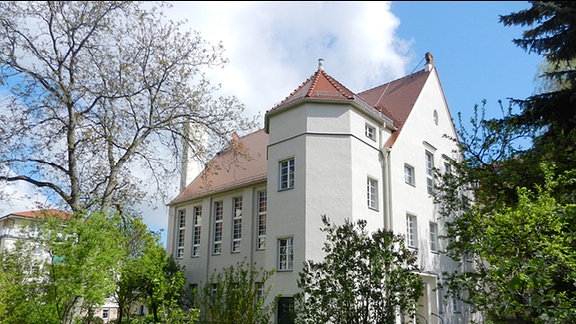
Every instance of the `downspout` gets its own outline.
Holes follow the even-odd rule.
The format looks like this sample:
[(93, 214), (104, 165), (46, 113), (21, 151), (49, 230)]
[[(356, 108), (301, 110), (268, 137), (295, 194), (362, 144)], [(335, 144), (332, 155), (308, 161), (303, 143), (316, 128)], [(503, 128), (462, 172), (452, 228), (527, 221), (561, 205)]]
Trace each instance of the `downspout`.
[(211, 250), (212, 246), (211, 242), (213, 238), (213, 232), (212, 234), (213, 228), (212, 224), (213, 202), (213, 197), (210, 197), (209, 201), (208, 216), (209, 217), (206, 217), (208, 221), (208, 230), (207, 241), (206, 248), (207, 246), (206, 263), (206, 270), (205, 285), (209, 283), (210, 273), (210, 267), (209, 267), (211, 256)]
[(254, 235), (253, 236), (255, 225), (256, 227), (256, 236), (258, 236), (258, 231), (259, 209), (259, 190), (251, 190), (251, 196), (252, 194), (251, 201), (256, 203), (256, 207), (254, 210), (254, 203), (250, 204), (252, 205), (250, 227), (249, 235), (250, 241), (250, 250), (249, 252), (250, 268), (252, 272), (252, 267), (254, 263), (255, 240), (253, 239)]
[(384, 204), (383, 208), (384, 228), (388, 230), (393, 230), (392, 216), (391, 195), (391, 180), (390, 159), (390, 155), (391, 149), (388, 147), (382, 147), (381, 151), (383, 158), (382, 170), (383, 184), (383, 194)]

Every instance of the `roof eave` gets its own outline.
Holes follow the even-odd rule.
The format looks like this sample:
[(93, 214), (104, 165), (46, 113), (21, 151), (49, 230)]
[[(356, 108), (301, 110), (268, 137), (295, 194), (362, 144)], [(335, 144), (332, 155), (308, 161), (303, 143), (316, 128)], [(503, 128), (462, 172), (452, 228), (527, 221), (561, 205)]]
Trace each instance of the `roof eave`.
[(176, 198), (167, 204), (168, 207), (172, 207), (186, 203), (190, 201), (195, 200), (201, 199), (212, 195), (219, 194), (239, 188), (249, 186), (253, 186), (267, 181), (267, 173), (264, 174), (244, 182), (235, 182), (230, 185), (222, 187), (211, 189), (206, 189), (195, 195), (192, 195), (180, 198)]
[(353, 106), (357, 109), (371, 116), (374, 120), (379, 121), (388, 129), (392, 131), (398, 129), (394, 125), (392, 120), (379, 111), (355, 96), (353, 99), (345, 99), (337, 98), (339, 99), (323, 98), (305, 97), (280, 105), (269, 111), (265, 115), (265, 124), (264, 126), (265, 132), (269, 134), (269, 118), (275, 115), (306, 103), (315, 103), (338, 104), (349, 104)]

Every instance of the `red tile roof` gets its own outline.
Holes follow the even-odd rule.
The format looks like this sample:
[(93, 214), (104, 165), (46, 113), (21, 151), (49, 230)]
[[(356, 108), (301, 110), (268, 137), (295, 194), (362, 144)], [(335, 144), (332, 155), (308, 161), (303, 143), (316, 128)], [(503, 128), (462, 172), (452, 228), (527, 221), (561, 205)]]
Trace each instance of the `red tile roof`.
[(12, 216), (15, 217), (30, 218), (34, 219), (39, 218), (37, 219), (56, 217), (66, 219), (71, 216), (70, 214), (60, 210), (54, 209), (45, 209), (43, 210), (33, 210), (18, 212), (14, 212), (9, 214), (3, 217), (8, 217)]
[[(330, 76), (323, 69), (319, 69), (313, 74), (280, 103), (265, 113), (267, 117), (302, 100), (322, 100), (354, 102), (365, 109), (371, 109), (389, 122), (393, 122), (396, 128), (391, 137), (385, 145), (391, 147), (410, 113), (430, 73), (423, 70), (363, 92), (355, 94)], [(268, 143), (267, 122), (266, 128), (241, 138), (235, 138), (236, 147), (241, 149), (241, 154), (234, 154), (235, 150), (230, 150), (215, 157), (195, 180), (170, 203), (171, 205), (212, 194), (225, 191), (243, 185), (265, 181), (267, 177), (267, 161), (266, 151)]]
[(330, 76), (322, 69), (319, 69), (313, 74), (286, 98), (276, 106), (267, 112), (272, 112), (281, 107), (304, 98), (330, 99), (353, 100), (355, 96), (355, 94)]
[(174, 200), (170, 202), (170, 205), (223, 191), (243, 185), (247, 185), (265, 181), (267, 177), (267, 148), (269, 140), (268, 134), (264, 130), (260, 130), (243, 137), (239, 137), (232, 141), (231, 148), (219, 154), (210, 161), (207, 166)]
[(357, 95), (370, 105), (390, 118), (398, 129), (393, 133), (391, 137), (385, 145), (391, 148), (414, 106), (430, 73), (423, 70), (404, 77), (360, 93)]

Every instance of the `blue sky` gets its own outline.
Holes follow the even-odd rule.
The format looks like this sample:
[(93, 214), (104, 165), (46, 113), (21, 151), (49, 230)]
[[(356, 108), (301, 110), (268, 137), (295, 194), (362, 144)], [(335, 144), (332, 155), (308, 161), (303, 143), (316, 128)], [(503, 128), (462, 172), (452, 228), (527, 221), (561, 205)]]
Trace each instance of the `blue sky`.
[[(222, 85), (221, 95), (235, 95), (246, 107), (246, 117), (263, 116), (266, 111), (285, 98), (317, 69), (318, 59), (323, 57), (325, 71), (353, 91), (359, 92), (390, 81), (423, 68), (423, 59), (426, 52), (431, 52), (453, 117), (461, 112), (466, 122), (475, 104), (486, 98), (489, 116), (499, 116), (497, 100), (505, 100), (509, 97), (524, 99), (531, 95), (535, 86), (534, 78), (543, 59), (535, 54), (529, 54), (513, 44), (512, 39), (521, 37), (523, 29), (519, 27), (507, 27), (498, 22), (499, 16), (531, 7), (528, 2), (510, 1), (406, 1), (394, 2), (372, 1), (292, 1), (252, 2), (182, 1), (172, 3), (174, 7), (167, 11), (167, 17), (173, 20), (188, 20), (184, 27), (198, 32), (207, 41), (214, 44), (222, 41), (229, 62), (224, 68), (205, 71), (211, 80)], [(165, 202), (158, 201), (155, 209), (142, 208), (145, 222), (154, 230), (166, 229), (168, 214)], [(34, 208), (29, 202), (18, 201), (3, 213)], [(173, 197), (177, 195), (178, 178), (175, 174)]]
[(483, 99), (487, 100), (489, 113), (498, 114), (497, 100), (510, 97), (523, 99), (532, 94), (537, 67), (543, 59), (535, 54), (529, 54), (512, 43), (512, 39), (521, 37), (523, 29), (519, 27), (507, 27), (498, 22), (499, 16), (531, 7), (528, 2), (512, 1), (471, 1), (327, 2), (180, 2), (176, 3), (170, 16), (175, 19), (189, 18), (188, 26), (198, 31), (209, 41), (222, 41), (230, 62), (225, 68), (215, 72), (215, 79), (222, 83), (224, 92), (234, 95), (246, 104), (248, 115), (263, 113), (285, 97), (317, 69), (317, 58), (324, 58), (326, 71), (353, 91), (358, 92), (408, 74), (422, 67), (425, 52), (432, 52), (450, 109), (455, 117), (458, 111), (466, 114)]
[(397, 32), (400, 38), (413, 39), (412, 50), (417, 53), (429, 51), (434, 55), (435, 61), (445, 94), (454, 118), (459, 111), (465, 116), (470, 116), (470, 110), (483, 99), (487, 99), (487, 113), (497, 117), (501, 116), (497, 104), (499, 99), (507, 103), (507, 98), (524, 99), (533, 94), (538, 67), (543, 61), (542, 57), (535, 54), (529, 54), (512, 43), (512, 39), (521, 37), (525, 28), (508, 26), (499, 23), (499, 15), (504, 15), (531, 7), (529, 3), (516, 1), (460, 2), (393, 2), (390, 10), (402, 20)]

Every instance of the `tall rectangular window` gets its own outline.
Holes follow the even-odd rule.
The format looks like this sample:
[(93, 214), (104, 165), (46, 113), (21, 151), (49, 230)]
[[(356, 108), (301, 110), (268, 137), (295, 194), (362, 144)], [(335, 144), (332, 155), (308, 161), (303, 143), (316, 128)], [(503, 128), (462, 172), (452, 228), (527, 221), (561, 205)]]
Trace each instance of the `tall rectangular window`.
[(367, 203), (368, 207), (374, 209), (378, 209), (378, 181), (369, 177), (367, 179)]
[(452, 303), (453, 313), (461, 313), (461, 307), (460, 298), (459, 294), (456, 293), (456, 294), (452, 296)]
[(433, 222), (430, 222), (429, 224), (430, 230), (430, 250), (437, 253), (438, 251), (438, 224)]
[(293, 269), (293, 257), (294, 259), (293, 250), (293, 238), (282, 238), (278, 240), (278, 267), (277, 267), (279, 271), (288, 271)]
[(406, 216), (407, 237), (407, 241), (408, 247), (417, 248), (418, 244), (417, 223), (417, 221), (416, 216), (408, 214)]
[(444, 167), (446, 175), (447, 174), (452, 174), (452, 166), (450, 162), (444, 162)]
[(178, 258), (182, 258), (184, 255), (184, 247), (185, 235), (186, 217), (186, 213), (185, 209), (181, 209), (177, 211), (178, 225), (177, 251), (176, 256)]
[(256, 302), (264, 302), (264, 287), (263, 282), (255, 282), (256, 296)]
[(213, 254), (221, 254), (222, 250), (223, 220), (223, 201), (215, 201), (214, 204), (214, 225), (213, 248)]
[(415, 186), (414, 172), (414, 168), (411, 166), (405, 163), (404, 168), (405, 183)]
[(261, 250), (265, 249), (266, 241), (266, 228), (267, 206), (267, 191), (262, 191), (258, 193), (258, 199), (259, 203), (258, 208), (258, 236), (257, 249)]
[(426, 150), (425, 157), (425, 162), (426, 178), (427, 190), (428, 194), (432, 194), (434, 190), (434, 179), (433, 175), (434, 163), (434, 158), (433, 154), (427, 151)]
[(193, 220), (194, 232), (192, 248), (192, 256), (196, 256), (195, 257), (199, 256), (200, 247), (201, 231), (202, 206), (195, 206), (194, 209)]
[(293, 158), (279, 162), (279, 189), (281, 190), (290, 189), (294, 187), (294, 177), (295, 163)]
[(441, 286), (437, 286), (437, 288), (438, 312), (439, 314), (443, 314), (444, 312), (444, 299), (443, 288), (442, 290)]
[(233, 200), (233, 222), (232, 245), (232, 252), (238, 252), (240, 251), (242, 235), (242, 197), (234, 197)]

